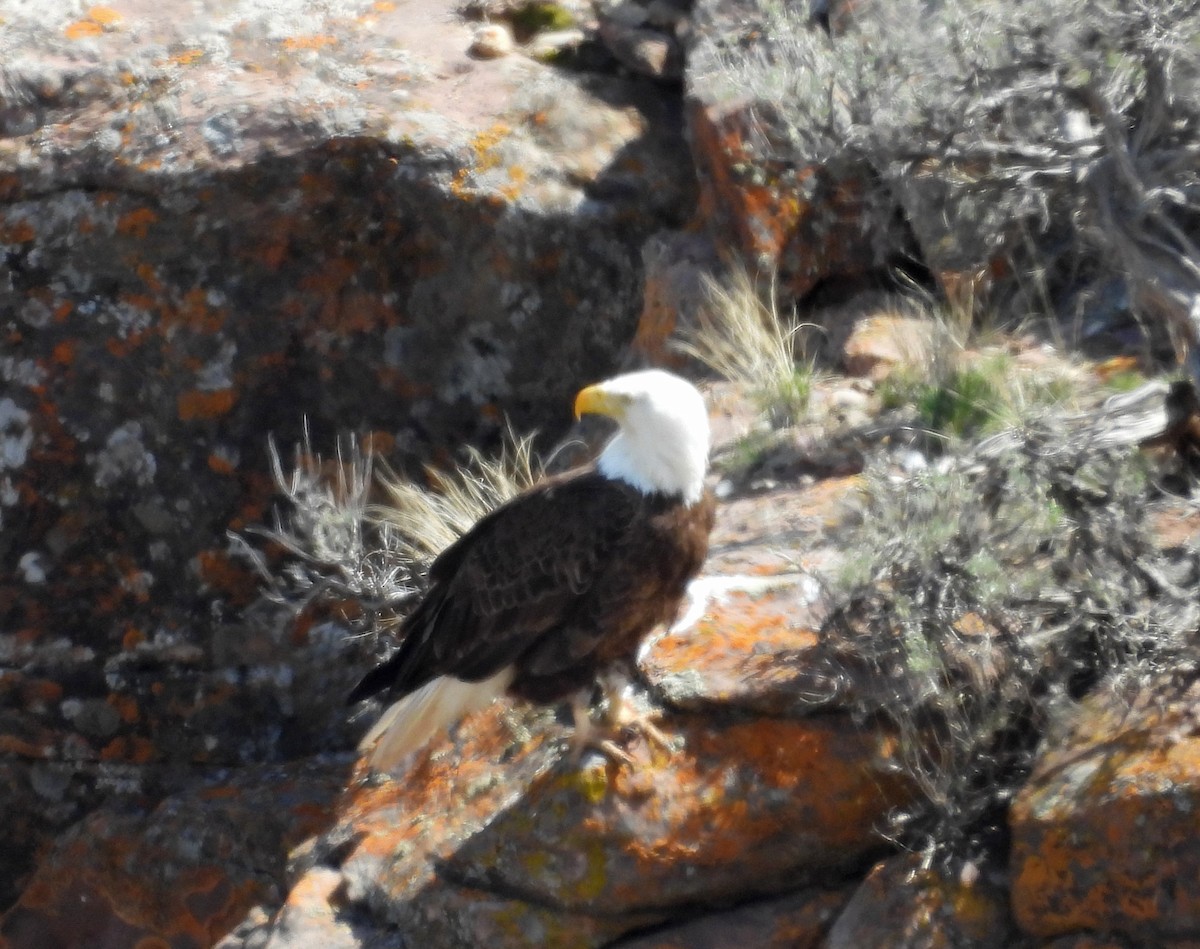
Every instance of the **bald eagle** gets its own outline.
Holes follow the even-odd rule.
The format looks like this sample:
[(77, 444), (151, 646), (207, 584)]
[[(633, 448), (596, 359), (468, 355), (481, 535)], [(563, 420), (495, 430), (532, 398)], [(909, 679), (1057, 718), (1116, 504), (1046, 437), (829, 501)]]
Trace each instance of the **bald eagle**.
[(600, 672), (633, 658), (641, 640), (657, 625), (671, 620), (705, 557), (714, 517), (714, 499), (704, 486), (709, 446), (708, 416), (700, 393), (687, 381), (658, 369), (621, 375), (580, 390), (574, 404), (576, 417), (591, 413), (612, 417), (619, 428), (592, 465), (545, 479), (487, 515), (437, 557), (430, 567), (426, 594), (401, 625), (402, 644), (392, 657), (366, 675), (350, 694), (351, 703), (380, 692), (396, 699), (360, 743), (375, 770), (386, 772), (448, 725), (505, 693), (534, 703), (551, 704), (580, 693)]

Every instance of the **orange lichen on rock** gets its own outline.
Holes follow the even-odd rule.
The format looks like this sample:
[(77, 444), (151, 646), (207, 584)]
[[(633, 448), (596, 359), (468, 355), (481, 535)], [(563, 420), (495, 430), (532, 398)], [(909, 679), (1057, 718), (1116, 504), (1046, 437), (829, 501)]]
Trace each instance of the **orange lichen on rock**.
[[(454, 873), (513, 887), (576, 912), (653, 912), (720, 893), (725, 900), (765, 891), (769, 882), (834, 871), (850, 866), (880, 845), (875, 827), (890, 807), (902, 803), (909, 792), (886, 771), (892, 749), (882, 737), (864, 732), (848, 720), (825, 718), (803, 721), (767, 717), (722, 727), (699, 717), (659, 722), (675, 749), (672, 753), (644, 741), (628, 745), (632, 766), (595, 758), (578, 765), (564, 757), (533, 780), (521, 796), (522, 806), (483, 816), (481, 830), (453, 852)], [(424, 787), (429, 776), (422, 764), (405, 776), (410, 788)], [(444, 820), (458, 824), (463, 808), (451, 796)], [(465, 756), (450, 763), (470, 764)]]
[(1049, 751), (1014, 802), (1011, 821), (1014, 835), (1012, 897), (1014, 911), (1023, 931), (1045, 938), (1081, 930), (1122, 930), (1162, 937), (1179, 936), (1200, 930), (1200, 889), (1178, 881), (1200, 879), (1200, 854), (1196, 847), (1196, 814), (1200, 809), (1200, 738), (1191, 724), (1194, 706), (1200, 699), (1200, 685), (1194, 684), (1180, 695), (1162, 694), (1149, 687), (1131, 706), (1113, 697), (1089, 700), (1071, 739)]
[(56, 344), (52, 352), (52, 356), (53, 360), (57, 365), (65, 367), (72, 365), (75, 361), (76, 349), (76, 344), (74, 340), (63, 340)]
[(0, 753), (14, 755), (25, 758), (38, 759), (50, 757), (55, 744), (47, 731), (44, 738), (24, 737), (8, 733), (0, 733)]
[(179, 66), (189, 66), (199, 62), (205, 58), (206, 54), (204, 50), (199, 48), (188, 48), (180, 51), (170, 56), (168, 61)]
[(729, 704), (775, 715), (793, 708), (802, 697), (812, 673), (803, 657), (816, 651), (818, 618), (802, 584), (787, 583), (754, 595), (737, 591), (712, 604), (695, 627), (666, 634), (654, 641), (640, 664), (648, 680), (664, 692), (672, 704), (688, 708), (702, 708), (716, 703)]
[(148, 235), (150, 227), (159, 220), (156, 212), (149, 208), (143, 207), (126, 212), (117, 219), (116, 226), (117, 233), (128, 236), (143, 239)]
[(97, 5), (88, 9), (87, 14), (87, 19), (100, 25), (106, 27), (114, 26), (123, 19), (122, 14), (116, 10), (110, 7)]
[(223, 550), (201, 550), (196, 556), (199, 573), (204, 583), (227, 598), (235, 605), (244, 605), (250, 602), (258, 591), (259, 586), (258, 579), (253, 572), (232, 561)]
[(35, 240), (37, 233), (33, 226), (28, 220), (21, 219), (9, 224), (0, 225), (0, 242), (10, 244), (28, 243)]
[[(748, 129), (742, 126), (746, 117), (737, 110), (717, 117), (704, 108), (692, 107), (691, 125), (698, 161), (705, 173), (704, 181), (710, 186), (701, 190), (702, 213), (705, 218), (723, 220), (733, 227), (741, 251), (754, 259), (756, 254), (770, 260), (777, 259), (787, 239), (793, 231), (805, 208), (798, 200), (782, 201), (778, 189), (771, 187), (771, 182), (760, 183), (744, 179), (734, 169), (760, 167), (747, 152)], [(804, 169), (797, 173), (798, 181), (813, 174), (813, 169)]]
[(100, 760), (105, 761), (117, 761), (135, 764), (145, 764), (157, 758), (157, 752), (153, 742), (143, 736), (128, 735), (115, 738), (102, 748), (100, 752)]
[(140, 712), (137, 701), (133, 696), (117, 693), (111, 693), (106, 700), (111, 707), (118, 712), (122, 722), (129, 724), (136, 722), (140, 716)]
[(85, 19), (73, 22), (66, 27), (64, 31), (68, 39), (76, 40), (101, 35), (104, 31), (102, 25), (89, 19)]
[[(77, 846), (54, 867), (44, 868), (3, 922), (8, 945), (37, 946), (79, 945), (78, 936), (83, 931), (101, 938), (97, 945), (209, 947), (237, 924), (248, 909), (268, 895), (268, 883), (257, 879), (231, 880), (224, 871), (214, 866), (188, 867), (173, 870), (161, 863), (166, 855), (136, 841), (120, 837), (101, 840), (95, 847)], [(157, 875), (169, 877), (169, 886), (159, 888), (140, 878), (150, 866)]]
[(236, 469), (232, 462), (225, 456), (217, 452), (213, 452), (208, 455), (206, 462), (210, 470), (218, 474), (225, 475), (230, 475), (234, 473)]
[(184, 421), (212, 419), (222, 417), (230, 412), (238, 399), (233, 389), (222, 389), (213, 391), (203, 390), (190, 390), (179, 395), (177, 401), (177, 410), (179, 418)]
[(499, 157), (495, 152), (496, 148), (512, 131), (510, 126), (502, 122), (497, 122), (488, 128), (477, 133), (472, 139), (470, 144), (476, 158), (476, 166), (478, 170), (486, 170), (497, 166), (499, 162)]
[(319, 50), (326, 47), (338, 45), (340, 41), (336, 36), (325, 34), (315, 34), (317, 35), (301, 36), (285, 38), (282, 44), (284, 48), (290, 51)]

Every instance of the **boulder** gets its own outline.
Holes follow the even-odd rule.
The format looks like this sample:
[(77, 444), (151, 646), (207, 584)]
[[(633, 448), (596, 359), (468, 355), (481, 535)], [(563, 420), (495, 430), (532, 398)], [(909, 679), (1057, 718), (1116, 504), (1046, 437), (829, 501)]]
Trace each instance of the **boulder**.
[[(867, 730), (848, 715), (799, 716), (780, 700), (789, 683), (770, 672), (796, 658), (764, 649), (747, 681), (725, 697), (714, 692), (690, 709), (663, 707), (644, 689), (632, 689), (633, 706), (656, 720), (666, 744), (631, 738), (628, 764), (591, 751), (575, 756), (554, 711), (500, 702), (465, 719), (391, 775), (373, 775), (339, 755), (272, 769), (251, 769), (168, 797), (155, 808), (102, 807), (50, 849), (0, 932), (12, 947), (74, 947), (97, 935), (114, 945), (158, 938), (168, 945), (251, 949), (314, 946), (398, 946), (419, 935), (426, 949), (486, 945), (603, 946), (624, 935), (650, 941), (651, 927), (693, 939), (697, 907), (706, 908), (715, 933), (743, 934), (750, 945), (814, 945), (846, 898), (845, 881), (886, 847), (877, 831), (886, 812), (908, 800), (912, 790), (897, 773), (897, 742), (884, 730)], [(790, 586), (758, 593), (775, 606), (754, 617), (735, 610), (720, 615), (747, 628), (714, 638), (705, 622), (693, 628), (696, 644), (688, 654), (701, 681), (724, 682), (755, 636), (786, 650), (791, 633), (774, 629), (798, 597)], [(648, 646), (645, 666), (660, 669), (680, 660), (682, 631)], [(88, 907), (85, 933), (71, 937), (67, 920), (84, 899)]]
[(200, 784), (155, 806), (133, 803), (97, 810), (63, 836), (40, 858), (36, 872), (0, 926), (0, 944), (15, 949), (160, 945), (201, 948), (213, 945), (261, 901), (278, 902), (286, 891), (286, 853), (326, 825), (349, 762), (344, 759), (316, 759), (284, 766), (243, 769), (235, 776)]
[(1200, 804), (1200, 744), (1193, 714), (1200, 696), (1200, 682), (1161, 677), (1146, 683), (1132, 695), (1109, 691), (1086, 700), (1066, 735), (1047, 745), (1028, 782), (1013, 803), (1010, 820), (1013, 838), (1011, 865), (1013, 912), (1023, 932), (1045, 939), (1084, 931), (1129, 933), (1156, 945), (1200, 939), (1200, 853), (1196, 845), (1196, 814)]

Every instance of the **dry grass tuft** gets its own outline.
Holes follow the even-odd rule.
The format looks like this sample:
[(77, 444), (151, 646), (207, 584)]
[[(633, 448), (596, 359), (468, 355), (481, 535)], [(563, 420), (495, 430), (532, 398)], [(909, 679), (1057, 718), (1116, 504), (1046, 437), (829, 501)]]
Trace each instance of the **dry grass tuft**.
[[(363, 610), (355, 625), (369, 631), (393, 624), (423, 587), (428, 564), (484, 515), (536, 481), (542, 470), (532, 450), (532, 436), (521, 437), (510, 431), (501, 452), (493, 458), (471, 449), (464, 464), (448, 473), (427, 470), (427, 486), (390, 471), (378, 472), (376, 459), (351, 439), (327, 462), (314, 452), (307, 438), (295, 448), (293, 465), (286, 467), (274, 443), (270, 445), (273, 476), (283, 502), (276, 510), (273, 525), (248, 532), (286, 550), (286, 562), (280, 567), (269, 562), (265, 553), (242, 537), (234, 537), (243, 556), (250, 560), (264, 580), (268, 597), (297, 611), (314, 602), (356, 601)], [(380, 489), (387, 501), (377, 500)]]
[(532, 450), (533, 436), (517, 436), (510, 429), (500, 453), (494, 457), (488, 457), (474, 449), (468, 449), (468, 462), (448, 473), (427, 469), (430, 486), (426, 487), (389, 471), (379, 479), (388, 499), (387, 503), (371, 506), (368, 515), (395, 547), (412, 563), (427, 563), (469, 529), (476, 521), (538, 480), (542, 469)]
[(803, 327), (780, 313), (776, 281), (769, 280), (765, 291), (744, 266), (731, 270), (727, 282), (706, 281), (710, 305), (699, 309), (694, 327), (676, 345), (677, 350), (695, 359), (725, 378), (741, 385), (755, 398), (764, 414), (777, 426), (793, 424), (805, 414), (811, 392), (812, 366), (805, 357), (802, 335)]

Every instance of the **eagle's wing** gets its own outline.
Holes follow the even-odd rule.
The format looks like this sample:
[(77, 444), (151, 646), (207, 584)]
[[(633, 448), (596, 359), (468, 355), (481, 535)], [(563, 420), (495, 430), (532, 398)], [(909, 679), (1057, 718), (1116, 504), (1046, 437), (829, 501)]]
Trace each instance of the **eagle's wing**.
[(636, 495), (590, 470), (546, 480), (481, 519), (470, 531), (443, 552), (430, 567), (430, 585), (425, 597), (403, 624), (404, 640), (394, 656), (363, 678), (349, 698), (352, 702), (384, 689), (402, 695), (443, 674), (471, 682), (487, 678), (507, 666), (548, 631), (567, 624), (601, 572), (607, 570), (637, 510)]

